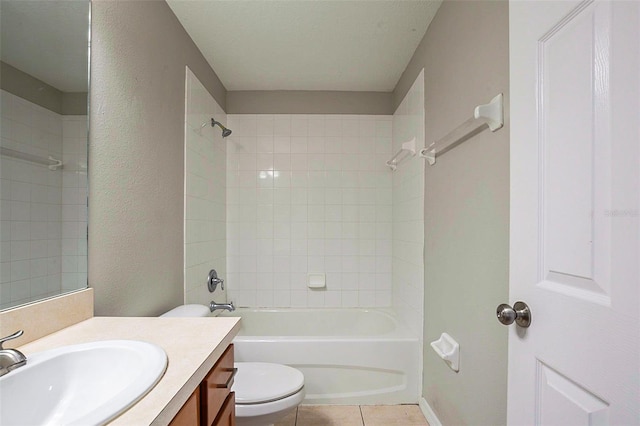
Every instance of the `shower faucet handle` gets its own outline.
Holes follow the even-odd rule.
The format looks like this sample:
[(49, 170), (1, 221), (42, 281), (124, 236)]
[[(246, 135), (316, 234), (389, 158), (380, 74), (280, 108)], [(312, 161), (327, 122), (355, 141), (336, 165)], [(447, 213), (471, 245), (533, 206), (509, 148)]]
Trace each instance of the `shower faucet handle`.
[(209, 292), (213, 293), (217, 287), (219, 285), (220, 285), (222, 290), (224, 290), (224, 280), (221, 278), (219, 278), (215, 269), (211, 269), (208, 275), (207, 280), (207, 284)]

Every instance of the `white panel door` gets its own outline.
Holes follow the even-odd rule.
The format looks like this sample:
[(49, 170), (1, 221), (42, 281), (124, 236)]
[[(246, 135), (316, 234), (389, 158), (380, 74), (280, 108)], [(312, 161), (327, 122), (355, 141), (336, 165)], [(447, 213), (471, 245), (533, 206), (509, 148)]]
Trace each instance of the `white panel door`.
[(525, 301), (533, 312), (529, 329), (510, 325), (509, 344), (508, 425), (640, 425), (640, 224), (640, 1), (510, 1), (511, 149), (511, 199), (510, 302)]

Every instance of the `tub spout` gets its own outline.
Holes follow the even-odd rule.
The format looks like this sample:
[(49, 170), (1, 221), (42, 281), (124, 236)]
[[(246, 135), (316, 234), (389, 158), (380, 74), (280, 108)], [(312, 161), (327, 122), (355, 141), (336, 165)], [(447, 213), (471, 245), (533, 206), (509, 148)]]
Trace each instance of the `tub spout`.
[(214, 301), (211, 301), (209, 307), (211, 312), (213, 312), (216, 310), (223, 310), (234, 311), (235, 309), (235, 305), (234, 307), (233, 302), (231, 302), (227, 304), (219, 304)]

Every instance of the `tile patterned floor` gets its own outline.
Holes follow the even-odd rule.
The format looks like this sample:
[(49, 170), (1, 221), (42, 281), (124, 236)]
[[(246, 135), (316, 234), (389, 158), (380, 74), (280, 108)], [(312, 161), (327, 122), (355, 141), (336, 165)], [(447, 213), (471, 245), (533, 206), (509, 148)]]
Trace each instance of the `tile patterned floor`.
[(393, 426), (429, 426), (421, 411), (417, 405), (371, 406), (312, 405), (311, 405), (301, 405), (284, 419), (274, 426)]

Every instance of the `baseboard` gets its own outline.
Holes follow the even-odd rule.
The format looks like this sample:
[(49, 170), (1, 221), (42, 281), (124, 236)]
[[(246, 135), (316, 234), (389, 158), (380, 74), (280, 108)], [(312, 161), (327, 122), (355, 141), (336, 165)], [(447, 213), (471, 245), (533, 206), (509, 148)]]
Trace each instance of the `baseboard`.
[(442, 424), (432, 409), (427, 402), (424, 397), (421, 397), (419, 401), (419, 406), (422, 412), (430, 426), (442, 426)]

